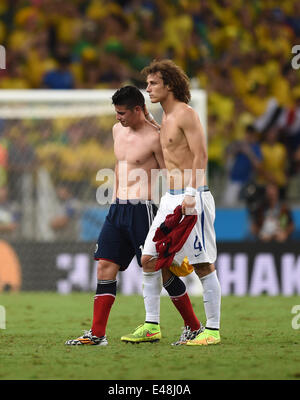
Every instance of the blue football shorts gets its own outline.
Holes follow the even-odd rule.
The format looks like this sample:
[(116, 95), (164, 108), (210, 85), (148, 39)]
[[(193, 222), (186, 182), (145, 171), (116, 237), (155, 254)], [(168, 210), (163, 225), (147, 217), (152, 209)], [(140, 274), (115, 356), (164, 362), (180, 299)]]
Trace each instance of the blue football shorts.
[(110, 261), (120, 266), (120, 271), (124, 271), (128, 266), (135, 255), (139, 264), (141, 267), (141, 256), (144, 243), (153, 220), (157, 212), (157, 208), (154, 203), (148, 200), (138, 201), (140, 200), (121, 200), (117, 199), (115, 203), (111, 205), (98, 239), (94, 255), (95, 260), (105, 260)]

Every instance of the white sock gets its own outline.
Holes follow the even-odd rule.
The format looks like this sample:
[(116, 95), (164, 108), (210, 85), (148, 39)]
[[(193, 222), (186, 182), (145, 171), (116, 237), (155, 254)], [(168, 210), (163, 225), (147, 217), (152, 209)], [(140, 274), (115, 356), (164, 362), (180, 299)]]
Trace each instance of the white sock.
[(201, 278), (200, 279), (203, 286), (203, 300), (206, 317), (206, 327), (209, 328), (220, 329), (220, 320), (221, 298), (221, 290), (219, 281), (215, 270), (207, 275)]
[(162, 280), (161, 271), (156, 271), (152, 272), (143, 272), (143, 293), (146, 315), (146, 321), (157, 322), (155, 323), (160, 323), (160, 296), (162, 288)]

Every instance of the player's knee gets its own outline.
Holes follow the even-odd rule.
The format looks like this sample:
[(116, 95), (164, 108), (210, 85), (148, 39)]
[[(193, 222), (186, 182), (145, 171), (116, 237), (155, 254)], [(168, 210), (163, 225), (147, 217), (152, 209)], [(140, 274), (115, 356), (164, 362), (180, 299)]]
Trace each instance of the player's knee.
[(193, 265), (195, 272), (200, 278), (205, 276), (214, 271), (215, 269), (215, 268), (214, 264), (206, 263), (200, 263), (202, 264), (197, 264)]
[(105, 280), (116, 279), (117, 272), (119, 271), (119, 266), (109, 261), (103, 260), (99, 260), (97, 267), (97, 279), (100, 280)]
[(167, 268), (162, 268), (161, 271), (162, 271), (162, 275), (163, 283), (167, 282), (174, 274)]
[(147, 255), (143, 255), (145, 256), (142, 256), (141, 261), (142, 267), (144, 272), (151, 272), (155, 271), (155, 269), (156, 259), (151, 256)]

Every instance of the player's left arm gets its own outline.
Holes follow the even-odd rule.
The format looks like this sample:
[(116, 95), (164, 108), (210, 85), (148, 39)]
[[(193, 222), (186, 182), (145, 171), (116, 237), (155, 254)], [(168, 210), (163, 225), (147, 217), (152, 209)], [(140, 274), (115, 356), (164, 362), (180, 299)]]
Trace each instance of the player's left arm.
[[(159, 173), (165, 180), (167, 177), (167, 172), (164, 159), (161, 145), (160, 140), (160, 136), (159, 132), (155, 132), (155, 134), (152, 147), (153, 151), (154, 158), (156, 159), (159, 169), (155, 172), (154, 177), (154, 183), (156, 180)], [(152, 173), (154, 172), (153, 170)]]
[(190, 180), (185, 192), (185, 196), (182, 205), (182, 210), (184, 214), (194, 214), (196, 191), (199, 186), (203, 186), (205, 183), (205, 172), (208, 158), (207, 154), (206, 143), (203, 127), (197, 114), (189, 105), (184, 111), (179, 119), (180, 127), (183, 132), (193, 159), (191, 175)]
[(153, 129), (153, 127), (152, 126), (151, 139), (151, 144), (150, 146), (152, 150), (154, 156), (156, 160), (159, 167), (159, 169), (163, 170), (166, 168), (163, 154), (162, 149), (160, 138), (160, 133), (157, 129)]
[(152, 124), (159, 132), (161, 127), (160, 125), (154, 118), (154, 117), (148, 110), (146, 106), (146, 103), (144, 106), (144, 112), (146, 120)]
[(204, 185), (205, 179), (205, 172), (208, 160), (206, 143), (204, 131), (198, 115), (191, 107), (187, 107), (185, 112), (180, 121), (180, 126), (185, 136), (188, 146), (193, 158), (191, 180), (190, 178), (189, 186), (197, 189), (197, 187)]

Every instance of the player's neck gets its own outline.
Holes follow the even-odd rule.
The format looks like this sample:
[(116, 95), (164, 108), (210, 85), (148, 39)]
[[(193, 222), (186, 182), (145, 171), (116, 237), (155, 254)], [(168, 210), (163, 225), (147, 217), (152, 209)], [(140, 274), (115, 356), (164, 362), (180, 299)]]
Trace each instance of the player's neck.
[(141, 130), (144, 126), (145, 122), (145, 118), (142, 116), (136, 120), (130, 127), (131, 130), (136, 132)]
[(162, 102), (161, 100), (161, 105), (166, 115), (171, 114), (174, 110), (174, 109), (178, 102), (174, 97), (172, 93), (172, 96), (171, 94), (167, 97)]

